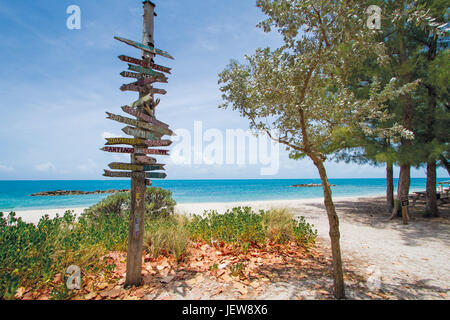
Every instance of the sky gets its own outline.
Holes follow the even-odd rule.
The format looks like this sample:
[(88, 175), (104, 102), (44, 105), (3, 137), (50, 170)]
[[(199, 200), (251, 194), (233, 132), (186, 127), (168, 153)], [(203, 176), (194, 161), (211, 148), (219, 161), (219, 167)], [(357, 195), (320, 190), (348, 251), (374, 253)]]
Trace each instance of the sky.
[[(130, 156), (101, 152), (106, 137), (125, 136), (119, 123), (106, 119), (106, 111), (124, 115), (120, 108), (137, 100), (137, 92), (120, 92), (119, 87), (134, 80), (120, 77), (120, 72), (127, 70), (127, 65), (116, 57), (122, 54), (139, 58), (139, 50), (117, 41), (112, 37), (117, 36), (138, 41), (142, 40), (142, 0), (33, 0), (0, 0), (0, 143), (0, 180), (102, 180), (103, 169), (111, 162), (128, 162)], [(266, 34), (255, 26), (265, 18), (254, 0), (189, 0), (155, 0), (157, 16), (155, 22), (155, 46), (170, 53), (176, 60), (157, 57), (155, 63), (172, 68), (168, 83), (157, 86), (167, 91), (156, 111), (156, 118), (166, 123), (178, 134), (171, 148), (171, 158), (158, 157), (159, 163), (167, 163), (166, 170), (169, 179), (203, 179), (318, 178), (318, 173), (310, 160), (290, 160), (283, 146), (271, 146), (280, 151), (269, 164), (259, 158), (255, 163), (248, 160), (252, 151), (247, 147), (226, 147), (226, 129), (248, 129), (248, 122), (236, 112), (217, 108), (222, 102), (217, 76), (233, 58), (242, 61), (245, 54), (251, 54), (259, 47), (278, 47), (282, 41), (277, 33)], [(234, 148), (235, 153), (249, 155), (244, 162), (214, 163), (195, 161), (196, 151), (205, 152), (209, 141), (204, 140), (201, 149), (194, 135), (201, 137), (206, 132), (224, 138), (223, 158)], [(384, 178), (385, 167), (327, 162), (329, 178)], [(66, 11), (71, 4), (81, 8), (81, 29), (68, 30), (66, 22), (70, 15)], [(412, 177), (426, 177), (425, 168), (412, 169)], [(264, 176), (262, 168), (274, 164), (276, 168), (275, 172)], [(190, 156), (183, 147), (195, 145)], [(438, 177), (447, 177), (443, 169), (439, 169)], [(195, 128), (203, 127), (199, 135)], [(190, 134), (191, 141), (185, 139)]]

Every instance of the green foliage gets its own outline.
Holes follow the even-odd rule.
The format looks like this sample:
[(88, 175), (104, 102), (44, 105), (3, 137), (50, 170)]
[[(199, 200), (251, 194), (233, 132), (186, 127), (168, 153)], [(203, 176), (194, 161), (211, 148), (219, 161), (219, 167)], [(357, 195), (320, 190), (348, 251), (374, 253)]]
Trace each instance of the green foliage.
[(252, 245), (263, 245), (267, 240), (274, 243), (285, 243), (289, 241), (295, 241), (299, 244), (307, 247), (315, 242), (317, 231), (313, 230), (311, 225), (307, 224), (302, 216), (296, 221), (292, 215), (285, 210), (261, 210), (257, 213), (253, 212), (250, 207), (236, 207), (220, 215), (217, 211), (205, 212), (203, 216), (193, 215), (190, 227), (191, 235), (194, 240), (202, 240), (208, 242), (222, 242), (233, 245), (241, 248), (244, 252)]
[(146, 218), (167, 217), (173, 215), (175, 206), (176, 204), (175, 200), (173, 200), (171, 191), (160, 188), (151, 187), (153, 188), (148, 188), (145, 196), (146, 204)]
[[(150, 219), (157, 217), (166, 217), (173, 214), (176, 203), (173, 199), (171, 191), (160, 188), (150, 187), (152, 188), (147, 188), (145, 196), (146, 208), (145, 217)], [(130, 193), (118, 193), (110, 196), (86, 210), (86, 214), (87, 214), (93, 217), (114, 215), (123, 217), (127, 217), (129, 214), (131, 204)]]
[(100, 255), (109, 250), (120, 250), (126, 248), (126, 244), (128, 225), (127, 221), (119, 216), (107, 214), (103, 216), (97, 215), (93, 220), (91, 215), (83, 215), (77, 220), (73, 212), (67, 211), (64, 216), (51, 219), (47, 216), (42, 217), (37, 225), (23, 222), (21, 218), (16, 218), (13, 212), (8, 217), (0, 216), (0, 296), (11, 298), (19, 286), (30, 288), (45, 285), (50, 285), (56, 274), (64, 274), (67, 267), (72, 264), (78, 265), (85, 270), (98, 270), (101, 266), (99, 260)]
[(112, 195), (111, 195), (92, 206), (85, 211), (86, 215), (90, 216), (92, 218), (107, 216), (122, 216), (126, 215), (126, 211), (130, 206), (130, 193), (117, 193)]
[(186, 248), (190, 240), (188, 224), (189, 222), (187, 218), (182, 216), (174, 215), (173, 216), (152, 218), (146, 221), (144, 243), (144, 248), (155, 258), (161, 255), (174, 255), (177, 261), (182, 260)]

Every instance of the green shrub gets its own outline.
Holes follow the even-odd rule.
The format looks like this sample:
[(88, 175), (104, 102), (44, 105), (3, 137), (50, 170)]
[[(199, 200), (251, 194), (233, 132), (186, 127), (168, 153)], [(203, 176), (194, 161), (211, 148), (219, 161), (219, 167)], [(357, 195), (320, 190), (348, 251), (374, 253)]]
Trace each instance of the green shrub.
[(37, 288), (45, 285), (49, 285), (57, 273), (64, 274), (67, 267), (72, 264), (78, 265), (84, 271), (100, 269), (99, 257), (109, 250), (119, 250), (126, 249), (126, 244), (128, 232), (128, 221), (118, 216), (111, 215), (97, 216), (93, 220), (91, 215), (83, 215), (77, 221), (73, 212), (67, 211), (64, 216), (51, 219), (47, 216), (42, 217), (37, 225), (23, 222), (21, 218), (16, 218), (14, 212), (5, 218), (1, 212), (0, 219), (0, 297), (12, 298), (18, 287)]
[(308, 246), (314, 243), (317, 235), (317, 231), (313, 230), (311, 225), (306, 222), (303, 216), (297, 220), (286, 210), (261, 210), (257, 213), (253, 212), (251, 208), (247, 207), (237, 207), (220, 214), (216, 211), (205, 211), (204, 216), (194, 215), (190, 224), (191, 237), (195, 240), (202, 240), (210, 243), (215, 241), (222, 242), (239, 247), (245, 251), (252, 245), (262, 245), (268, 240), (274, 243), (285, 243), (289, 241), (294, 241), (303, 246)]
[(145, 195), (146, 205), (146, 218), (167, 217), (174, 214), (174, 209), (176, 205), (175, 201), (172, 197), (172, 193), (170, 190), (166, 190), (161, 188), (151, 187), (153, 188), (147, 188), (147, 191)]
[[(107, 197), (107, 198), (92, 206), (86, 210), (86, 214), (92, 218), (113, 216), (128, 217), (131, 206), (130, 192), (125, 193), (117, 193)], [(145, 217), (151, 219), (157, 217), (166, 217), (172, 215), (174, 212), (174, 208), (176, 204), (172, 197), (172, 191), (160, 188), (153, 187), (146, 189), (145, 199), (146, 207)]]

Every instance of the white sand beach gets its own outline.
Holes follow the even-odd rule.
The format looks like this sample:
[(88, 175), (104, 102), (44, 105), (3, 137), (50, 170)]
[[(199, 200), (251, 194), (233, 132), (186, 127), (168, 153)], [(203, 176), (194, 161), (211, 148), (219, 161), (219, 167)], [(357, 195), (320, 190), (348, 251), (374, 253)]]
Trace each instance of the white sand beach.
[[(345, 268), (357, 271), (367, 277), (376, 274), (380, 274), (382, 286), (396, 292), (401, 298), (440, 299), (450, 299), (450, 208), (448, 204), (440, 208), (443, 218), (429, 220), (413, 214), (414, 218), (409, 225), (403, 225), (400, 219), (388, 221), (389, 214), (384, 205), (384, 199), (380, 197), (348, 198), (335, 198), (336, 208), (340, 219), (341, 241), (342, 252)], [(215, 210), (222, 212), (236, 206), (250, 206), (255, 209), (288, 208), (296, 215), (305, 216), (308, 222), (314, 225), (318, 232), (320, 243), (325, 246), (329, 246), (328, 222), (322, 199), (313, 199), (264, 201), (256, 201), (229, 203), (209, 203), (181, 204), (176, 207), (176, 212), (182, 214), (201, 214), (205, 210)], [(20, 211), (16, 213), (26, 221), (36, 223), (42, 215), (47, 214), (52, 217), (58, 213), (62, 215), (66, 210), (44, 210)], [(74, 208), (75, 214), (83, 213), (83, 208)], [(279, 298), (288, 298), (284, 290)]]

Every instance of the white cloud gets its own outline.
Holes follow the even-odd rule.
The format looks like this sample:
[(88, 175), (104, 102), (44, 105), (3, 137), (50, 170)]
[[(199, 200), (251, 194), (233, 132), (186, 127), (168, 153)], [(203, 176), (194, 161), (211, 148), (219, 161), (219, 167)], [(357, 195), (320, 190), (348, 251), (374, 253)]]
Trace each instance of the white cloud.
[(3, 165), (0, 164), (0, 172), (11, 172), (15, 170), (13, 167), (11, 167)]
[(103, 132), (101, 136), (103, 140), (104, 140), (108, 138), (122, 137), (122, 135), (120, 135), (105, 131), (106, 132)]
[(52, 162), (46, 162), (48, 163), (44, 163), (36, 165), (35, 164), (35, 169), (41, 172), (47, 172), (51, 170), (54, 170), (55, 168), (54, 164), (50, 163)]
[(87, 163), (78, 166), (79, 171), (87, 172), (92, 171), (97, 168), (97, 166), (95, 162), (91, 159), (88, 159)]

